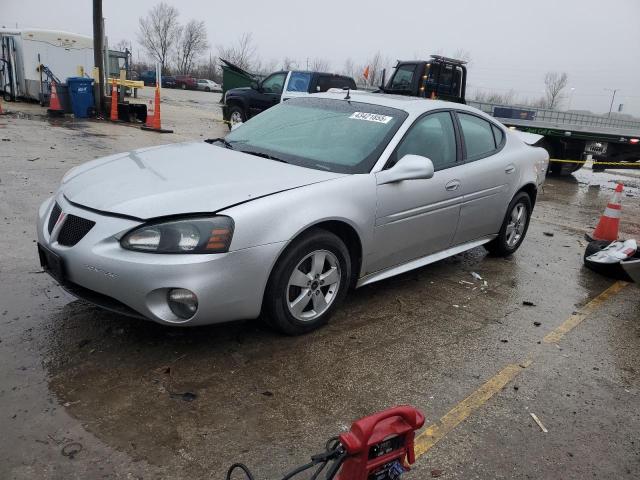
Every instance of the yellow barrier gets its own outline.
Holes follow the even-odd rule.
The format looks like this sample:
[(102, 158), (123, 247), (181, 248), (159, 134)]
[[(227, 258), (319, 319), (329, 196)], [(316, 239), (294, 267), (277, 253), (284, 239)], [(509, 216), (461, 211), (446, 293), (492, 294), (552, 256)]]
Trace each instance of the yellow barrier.
[[(640, 167), (640, 163), (636, 163), (614, 162), (601, 162), (597, 161), (599, 162), (594, 162), (594, 164), (600, 165), (604, 165), (625, 166)], [(565, 163), (584, 164), (587, 162), (584, 160), (571, 160), (553, 159), (549, 159), (550, 162), (561, 163)]]
[[(115, 79), (117, 85), (126, 87), (127, 88), (137, 88), (139, 89), (144, 88), (144, 82), (142, 81), (126, 80), (122, 80), (118, 78)], [(113, 78), (109, 77), (108, 80), (108, 84), (111, 85), (114, 80)]]

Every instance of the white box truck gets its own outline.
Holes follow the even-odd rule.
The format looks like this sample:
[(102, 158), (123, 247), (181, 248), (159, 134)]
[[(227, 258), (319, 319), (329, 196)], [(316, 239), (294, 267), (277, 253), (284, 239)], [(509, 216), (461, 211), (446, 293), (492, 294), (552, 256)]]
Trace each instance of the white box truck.
[(93, 50), (93, 42), (91, 37), (60, 31), (33, 29), (6, 29), (0, 28), (0, 90), (6, 100), (15, 100), (19, 98), (33, 99), (42, 102), (49, 94), (49, 87), (46, 82), (46, 76), (38, 70), (40, 65), (44, 65), (63, 82), (69, 77), (77, 76), (78, 67), (82, 66), (87, 75), (91, 75), (94, 63)]

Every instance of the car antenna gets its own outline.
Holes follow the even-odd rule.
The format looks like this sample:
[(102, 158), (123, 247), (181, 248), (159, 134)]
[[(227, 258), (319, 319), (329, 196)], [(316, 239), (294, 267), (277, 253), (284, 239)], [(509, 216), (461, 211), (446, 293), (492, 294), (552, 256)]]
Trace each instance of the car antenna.
[(347, 86), (342, 89), (347, 91), (345, 98), (344, 96), (345, 101), (346, 100), (350, 100), (351, 99), (350, 94), (350, 87)]

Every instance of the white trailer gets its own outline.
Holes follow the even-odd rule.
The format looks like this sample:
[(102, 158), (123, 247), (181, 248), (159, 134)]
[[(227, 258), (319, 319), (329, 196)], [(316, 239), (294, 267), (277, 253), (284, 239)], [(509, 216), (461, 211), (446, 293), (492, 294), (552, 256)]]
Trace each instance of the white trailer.
[(87, 74), (91, 75), (94, 63), (93, 48), (93, 41), (91, 37), (60, 31), (33, 29), (0, 29), (0, 88), (6, 100), (14, 100), (18, 98), (27, 98), (43, 102), (43, 95), (48, 96), (49, 92), (48, 85), (42, 85), (46, 78), (39, 68), (40, 64), (46, 66), (63, 82), (69, 77), (77, 76), (78, 67), (82, 66)]

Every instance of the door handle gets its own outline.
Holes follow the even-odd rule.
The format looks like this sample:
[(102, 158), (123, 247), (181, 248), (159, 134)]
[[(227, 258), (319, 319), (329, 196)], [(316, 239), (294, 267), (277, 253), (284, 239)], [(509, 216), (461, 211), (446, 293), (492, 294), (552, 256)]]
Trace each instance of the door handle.
[(505, 170), (506, 173), (509, 174), (513, 173), (515, 170), (516, 169), (514, 165), (510, 165), (506, 167)]
[(461, 184), (461, 182), (457, 180), (452, 180), (445, 185), (445, 189), (448, 191), (453, 191), (457, 190), (460, 186)]

